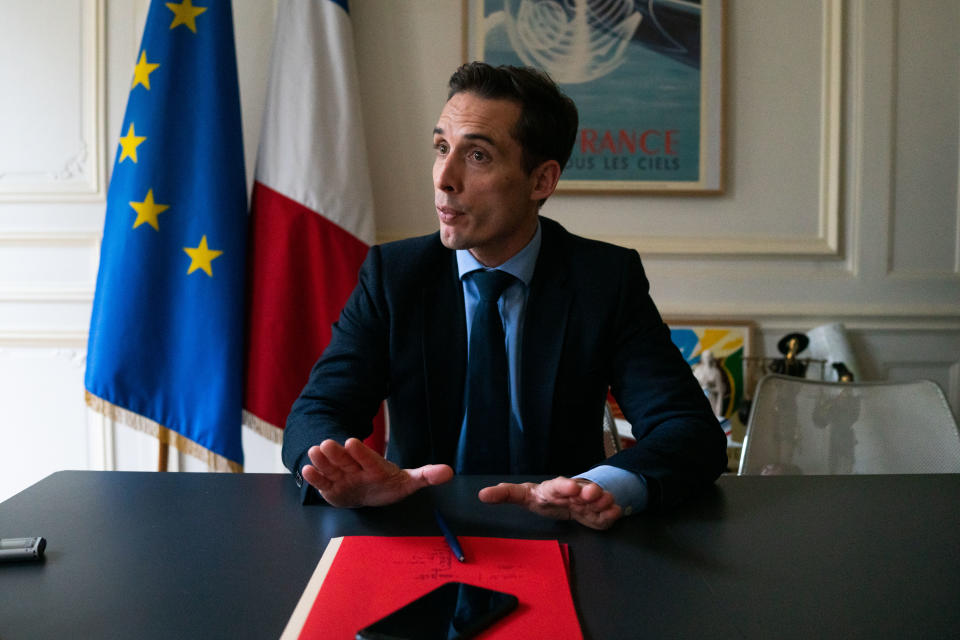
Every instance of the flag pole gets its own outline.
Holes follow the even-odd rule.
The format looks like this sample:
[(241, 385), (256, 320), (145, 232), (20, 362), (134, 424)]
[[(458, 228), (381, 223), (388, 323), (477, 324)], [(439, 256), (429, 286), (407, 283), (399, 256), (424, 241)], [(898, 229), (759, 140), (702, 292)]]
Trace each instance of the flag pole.
[(168, 471), (169, 449), (168, 443), (161, 439), (157, 441), (159, 445), (158, 462), (158, 472), (164, 472)]

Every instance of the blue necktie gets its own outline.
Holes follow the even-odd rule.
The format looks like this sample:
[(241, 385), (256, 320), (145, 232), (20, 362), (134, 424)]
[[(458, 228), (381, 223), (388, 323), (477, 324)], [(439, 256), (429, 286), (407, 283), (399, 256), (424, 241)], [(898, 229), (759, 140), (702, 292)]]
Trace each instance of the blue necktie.
[(502, 292), (516, 280), (514, 276), (499, 270), (485, 271), (472, 272), (471, 277), (477, 286), (480, 300), (475, 310), (471, 326), (468, 361), (466, 405), (467, 418), (462, 432), (457, 465), (457, 473), (474, 474), (504, 474), (510, 472), (508, 367), (505, 346), (505, 335), (497, 304)]

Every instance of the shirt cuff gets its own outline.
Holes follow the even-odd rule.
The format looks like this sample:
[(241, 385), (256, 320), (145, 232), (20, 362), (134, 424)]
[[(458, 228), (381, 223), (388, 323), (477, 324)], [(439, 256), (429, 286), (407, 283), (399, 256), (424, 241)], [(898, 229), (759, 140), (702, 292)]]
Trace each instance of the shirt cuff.
[(646, 483), (643, 477), (626, 470), (609, 465), (600, 465), (574, 477), (583, 478), (593, 482), (612, 494), (616, 503), (623, 509), (624, 515), (630, 515), (645, 509), (648, 502), (648, 492)]

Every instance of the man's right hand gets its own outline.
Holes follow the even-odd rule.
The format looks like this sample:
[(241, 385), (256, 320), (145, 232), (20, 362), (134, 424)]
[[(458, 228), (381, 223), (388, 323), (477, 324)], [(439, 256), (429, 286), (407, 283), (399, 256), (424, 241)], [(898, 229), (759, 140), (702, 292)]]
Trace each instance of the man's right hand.
[(445, 483), (453, 477), (453, 469), (448, 465), (441, 464), (427, 465), (414, 469), (402, 469), (387, 460), (355, 438), (350, 438), (342, 446), (334, 440), (328, 439), (308, 450), (308, 456), (312, 464), (304, 466), (301, 470), (302, 478), (315, 487), (329, 504), (339, 507), (379, 506), (396, 502), (426, 486)]

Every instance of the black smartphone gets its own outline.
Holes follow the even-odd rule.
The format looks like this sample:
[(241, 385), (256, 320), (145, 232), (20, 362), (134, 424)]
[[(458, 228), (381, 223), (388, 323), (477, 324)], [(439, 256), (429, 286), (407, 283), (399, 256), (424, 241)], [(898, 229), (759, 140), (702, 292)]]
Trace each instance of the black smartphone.
[(357, 632), (355, 640), (456, 640), (472, 637), (517, 607), (518, 599), (514, 595), (459, 582), (447, 582)]

